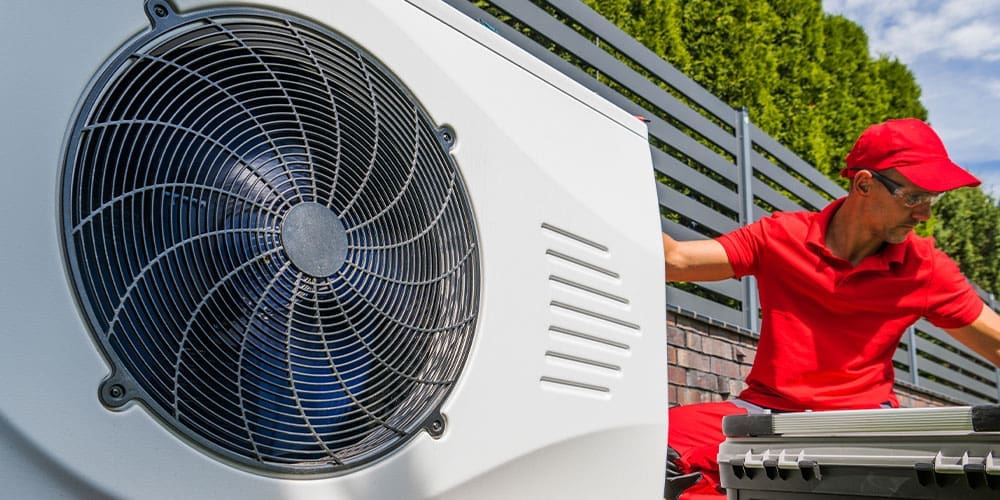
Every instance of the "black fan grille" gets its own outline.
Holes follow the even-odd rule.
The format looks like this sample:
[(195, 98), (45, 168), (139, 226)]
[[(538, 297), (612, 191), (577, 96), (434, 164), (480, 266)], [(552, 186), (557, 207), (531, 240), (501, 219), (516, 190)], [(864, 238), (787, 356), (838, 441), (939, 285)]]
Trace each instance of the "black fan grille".
[(243, 9), (206, 11), (182, 17), (160, 10), (161, 24), (120, 51), (96, 81), (79, 116), (67, 156), (63, 208), (67, 254), (77, 290), (95, 336), (116, 369), (101, 393), (110, 407), (140, 398), (167, 423), (198, 443), (253, 468), (291, 473), (334, 473), (349, 470), (391, 453), (424, 428), (440, 430), (439, 407), (455, 382), (470, 348), (478, 310), (479, 261), (475, 227), (467, 194), (444, 138), (409, 92), (371, 56), (343, 38), (309, 22), (273, 12)]

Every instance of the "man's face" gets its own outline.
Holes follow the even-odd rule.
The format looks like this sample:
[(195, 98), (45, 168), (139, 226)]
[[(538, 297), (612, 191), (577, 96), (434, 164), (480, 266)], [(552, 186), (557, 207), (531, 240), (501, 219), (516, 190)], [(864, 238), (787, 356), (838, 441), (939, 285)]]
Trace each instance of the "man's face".
[(875, 229), (887, 243), (901, 243), (914, 228), (918, 224), (928, 219), (931, 215), (931, 206), (933, 194), (921, 189), (914, 185), (893, 169), (873, 173), (875, 189), (880, 191), (876, 194), (876, 202), (873, 206), (874, 210), (873, 217), (878, 222)]

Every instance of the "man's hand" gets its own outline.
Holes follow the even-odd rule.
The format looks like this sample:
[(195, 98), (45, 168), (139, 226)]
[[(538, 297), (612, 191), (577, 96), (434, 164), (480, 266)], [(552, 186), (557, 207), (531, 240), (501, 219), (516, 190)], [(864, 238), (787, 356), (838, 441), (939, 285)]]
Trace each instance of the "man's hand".
[(681, 493), (701, 479), (701, 472), (695, 472), (686, 474), (681, 471), (676, 462), (680, 457), (679, 453), (668, 445), (666, 480), (665, 487), (664, 498), (668, 500), (677, 500)]

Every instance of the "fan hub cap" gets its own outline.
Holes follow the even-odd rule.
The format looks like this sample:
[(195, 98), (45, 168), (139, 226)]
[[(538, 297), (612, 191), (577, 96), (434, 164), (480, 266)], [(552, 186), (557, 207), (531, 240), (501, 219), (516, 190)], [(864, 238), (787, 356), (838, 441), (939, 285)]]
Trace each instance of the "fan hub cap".
[(314, 202), (296, 204), (286, 215), (281, 226), (281, 237), (284, 251), (293, 264), (300, 270), (314, 277), (325, 277), (331, 275), (341, 267), (347, 256), (347, 233), (342, 223), (335, 213), (325, 206)]

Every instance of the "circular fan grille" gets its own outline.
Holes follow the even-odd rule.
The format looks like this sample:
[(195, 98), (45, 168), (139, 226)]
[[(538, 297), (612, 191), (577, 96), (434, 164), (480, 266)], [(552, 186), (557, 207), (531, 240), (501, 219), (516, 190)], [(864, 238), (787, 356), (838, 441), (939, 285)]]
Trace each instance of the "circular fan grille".
[(391, 453), (424, 429), (436, 436), (445, 424), (438, 410), (455, 382), (470, 348), (478, 310), (479, 255), (472, 213), (462, 179), (447, 150), (452, 134), (435, 128), (419, 104), (387, 69), (351, 42), (316, 25), (282, 14), (256, 10), (217, 10), (178, 16), (158, 3), (152, 31), (124, 47), (97, 78), (76, 122), (64, 176), (63, 218), (68, 258), (79, 297), (95, 336), (115, 369), (100, 391), (105, 404), (116, 408), (135, 398), (144, 402), (166, 423), (199, 444), (250, 467), (281, 473), (334, 473), (350, 470)]

